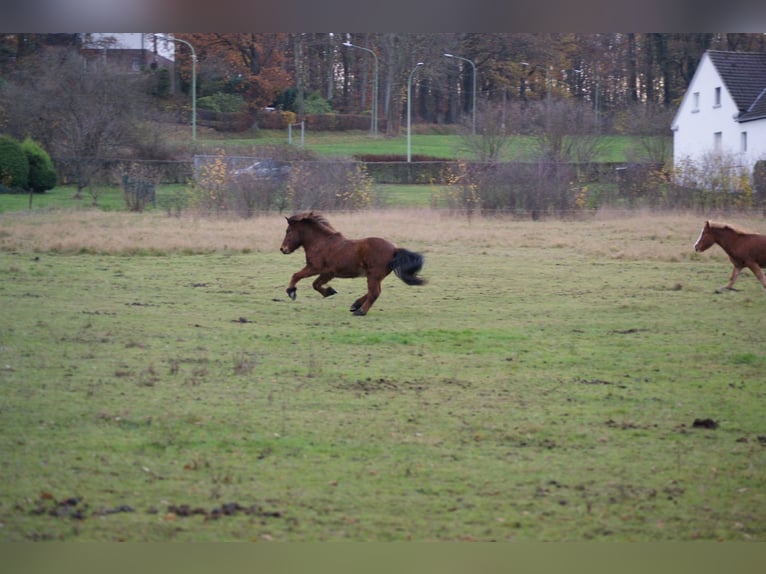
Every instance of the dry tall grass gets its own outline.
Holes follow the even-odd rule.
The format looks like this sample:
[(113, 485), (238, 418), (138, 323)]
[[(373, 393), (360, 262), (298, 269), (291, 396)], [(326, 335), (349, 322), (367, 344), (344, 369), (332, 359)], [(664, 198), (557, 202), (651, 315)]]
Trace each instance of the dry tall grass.
[[(635, 260), (639, 259), (680, 260), (691, 257), (693, 244), (705, 219), (696, 214), (616, 213), (604, 212), (574, 220), (528, 221), (508, 217), (472, 218), (436, 210), (395, 210), (325, 214), (333, 225), (348, 237), (381, 236), (413, 249), (425, 249), (433, 254), (454, 248), (456, 243), (467, 244), (479, 254), (489, 248), (519, 248), (570, 249), (605, 258)], [(135, 214), (94, 211), (0, 214), (0, 250), (7, 252), (101, 253), (127, 255), (141, 253), (199, 253), (229, 251), (277, 251), (285, 229), (284, 215), (276, 213), (261, 214), (253, 219), (172, 217), (156, 213)], [(731, 223), (766, 232), (763, 218), (740, 216), (732, 219)]]

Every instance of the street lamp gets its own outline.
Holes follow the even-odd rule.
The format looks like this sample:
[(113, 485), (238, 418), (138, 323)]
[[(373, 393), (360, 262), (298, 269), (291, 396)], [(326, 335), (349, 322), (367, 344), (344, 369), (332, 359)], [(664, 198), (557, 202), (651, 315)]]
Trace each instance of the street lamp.
[(407, 100), (407, 163), (411, 162), (411, 88), (412, 78), (414, 73), (419, 67), (425, 64), (422, 62), (418, 62), (409, 75), (408, 83)]
[(190, 48), (192, 56), (192, 138), (195, 143), (196, 141), (196, 66), (197, 60), (195, 48), (187, 41), (177, 38), (156, 34), (156, 36), (165, 40), (183, 43)]
[(444, 53), (443, 56), (449, 58), (458, 59), (470, 63), (473, 69), (473, 74), (472, 78), (473, 82), (472, 103), (472, 135), (476, 135), (476, 88), (477, 78), (476, 67), (473, 61), (466, 58), (447, 53)]
[(372, 121), (371, 132), (374, 138), (377, 136), (378, 128), (378, 58), (376, 54), (373, 50), (352, 44), (351, 42), (347, 41), (342, 44), (344, 47), (355, 48), (368, 52), (373, 55), (374, 61), (373, 94), (372, 109)]

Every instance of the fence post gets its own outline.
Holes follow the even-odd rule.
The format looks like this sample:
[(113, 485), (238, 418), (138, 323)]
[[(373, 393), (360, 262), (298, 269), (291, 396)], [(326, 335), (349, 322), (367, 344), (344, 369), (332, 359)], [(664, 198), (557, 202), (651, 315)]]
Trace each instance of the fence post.
[(300, 143), (300, 147), (304, 149), (305, 133), (305, 120), (295, 124), (288, 124), (288, 143), (291, 144), (293, 143), (292, 138), (292, 127), (295, 126), (300, 125), (301, 129)]

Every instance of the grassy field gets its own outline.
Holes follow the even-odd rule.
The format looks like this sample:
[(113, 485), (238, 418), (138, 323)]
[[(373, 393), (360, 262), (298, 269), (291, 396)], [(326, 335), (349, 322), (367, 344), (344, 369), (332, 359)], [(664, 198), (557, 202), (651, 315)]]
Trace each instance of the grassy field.
[[(375, 139), (367, 132), (312, 132), (307, 129), (304, 139), (304, 147), (321, 155), (350, 157), (357, 154), (407, 155), (407, 135), (393, 136), (380, 135)], [(257, 146), (288, 144), (288, 133), (274, 130), (262, 130), (254, 134), (246, 134), (236, 137), (229, 135), (223, 136), (214, 132), (207, 132), (199, 138), (199, 146), (210, 151), (224, 147), (229, 153), (247, 155)], [(413, 154), (449, 159), (476, 159), (467, 149), (460, 136), (454, 135), (412, 133), (411, 150)], [(611, 136), (603, 136), (595, 160), (603, 162), (624, 162), (644, 155), (640, 139), (634, 136)], [(526, 161), (536, 158), (536, 139), (532, 136), (511, 136), (501, 159), (507, 161)], [(293, 144), (299, 145), (300, 139), (293, 132)], [(672, 145), (668, 144), (667, 149), (672, 151)]]
[[(700, 256), (690, 249), (703, 221), (695, 215), (598, 214), (582, 220), (533, 222), (499, 218), (469, 220), (433, 210), (399, 210), (330, 215), (331, 222), (348, 236), (380, 235), (426, 255), (426, 287), (409, 287), (390, 276), (369, 316), (353, 317), (347, 307), (365, 289), (363, 280), (334, 280), (338, 294), (323, 300), (304, 280), (293, 303), (283, 292), (290, 275), (302, 266), (302, 254), (279, 254), (285, 221), (279, 213), (244, 221), (83, 210), (1, 214), (0, 219), (0, 394), (1, 447), (0, 540), (157, 541), (497, 540), (574, 541), (766, 541), (765, 292), (749, 271), (742, 275), (738, 292), (715, 295), (731, 268), (718, 247)], [(736, 223), (764, 231), (763, 220), (741, 217)]]

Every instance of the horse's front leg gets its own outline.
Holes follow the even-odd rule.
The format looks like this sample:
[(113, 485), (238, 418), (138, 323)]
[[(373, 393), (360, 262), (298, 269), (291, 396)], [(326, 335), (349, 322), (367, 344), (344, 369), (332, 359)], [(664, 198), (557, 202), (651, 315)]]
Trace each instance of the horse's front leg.
[(293, 274), (289, 283), (286, 289), (286, 292), (291, 299), (294, 300), (296, 299), (296, 286), (297, 282), (304, 278), (312, 276), (318, 274), (308, 265), (299, 271)]
[(727, 284), (720, 289), (719, 292), (725, 290), (729, 290), (736, 291), (733, 286), (743, 268), (743, 266), (734, 265), (730, 278)]
[(337, 293), (332, 287), (325, 287), (323, 286), (335, 276), (331, 274), (321, 274), (314, 281), (312, 285), (314, 289), (320, 293), (324, 297), (328, 297), (333, 295)]

